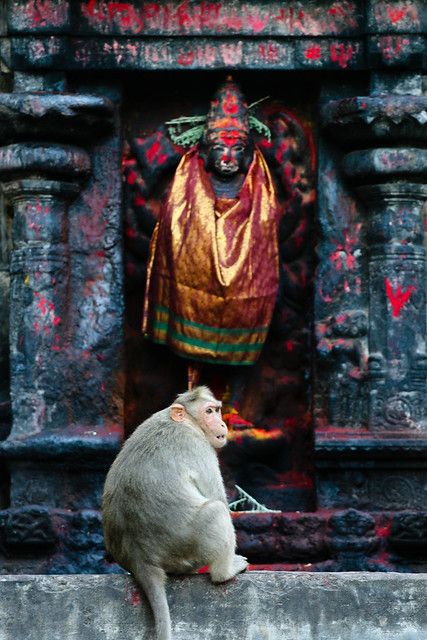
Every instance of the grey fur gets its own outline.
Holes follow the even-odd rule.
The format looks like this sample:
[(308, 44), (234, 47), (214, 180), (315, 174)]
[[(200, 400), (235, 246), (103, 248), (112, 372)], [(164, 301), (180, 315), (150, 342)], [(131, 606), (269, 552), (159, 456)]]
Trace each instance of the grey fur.
[(222, 582), (228, 580), (247, 567), (247, 560), (235, 554), (235, 536), (216, 453), (201, 427), (194, 418), (198, 409), (206, 400), (217, 402), (207, 387), (200, 387), (178, 396), (177, 402), (186, 408), (186, 420), (176, 423), (170, 416), (171, 407), (157, 413), (140, 425), (125, 443), (107, 475), (103, 496), (104, 528), (106, 547), (120, 565), (131, 572), (146, 594), (154, 614), (157, 640), (171, 640), (171, 628), (164, 584), (166, 573), (188, 573), (208, 564), (212, 582)]

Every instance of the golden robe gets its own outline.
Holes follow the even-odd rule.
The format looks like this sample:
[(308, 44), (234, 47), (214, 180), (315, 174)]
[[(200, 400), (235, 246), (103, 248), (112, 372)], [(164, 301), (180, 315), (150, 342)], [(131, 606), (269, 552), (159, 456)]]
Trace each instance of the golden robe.
[(142, 330), (155, 342), (167, 345), (178, 354), (191, 359), (220, 364), (251, 365), (257, 360), (265, 341), (275, 304), (278, 286), (277, 202), (271, 175), (262, 155), (257, 149), (237, 200), (216, 199), (202, 160), (194, 148), (183, 157), (176, 171), (169, 194), (163, 206), (151, 242)]

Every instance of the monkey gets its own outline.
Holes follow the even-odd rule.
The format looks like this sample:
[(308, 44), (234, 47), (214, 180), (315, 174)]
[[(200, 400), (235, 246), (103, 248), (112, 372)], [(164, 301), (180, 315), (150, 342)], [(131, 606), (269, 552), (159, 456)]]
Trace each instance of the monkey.
[(156, 640), (172, 640), (171, 623), (165, 588), (166, 574), (193, 573), (207, 565), (213, 584), (228, 581), (248, 567), (247, 559), (236, 554), (236, 539), (216, 452), (227, 444), (227, 427), (222, 419), (221, 406), (208, 387), (200, 386), (179, 395), (171, 406), (154, 414), (140, 425), (126, 441), (107, 474), (103, 496), (103, 523), (106, 548), (118, 563), (131, 574), (146, 595), (154, 616)]

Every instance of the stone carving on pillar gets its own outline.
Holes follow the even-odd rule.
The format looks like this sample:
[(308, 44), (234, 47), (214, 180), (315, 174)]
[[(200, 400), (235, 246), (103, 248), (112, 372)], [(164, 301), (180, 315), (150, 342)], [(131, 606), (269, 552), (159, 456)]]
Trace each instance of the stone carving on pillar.
[(346, 153), (343, 162), (344, 173), (366, 206), (369, 313), (369, 348), (368, 369), (369, 391), (369, 430), (374, 431), (409, 431), (415, 433), (426, 430), (426, 390), (427, 368), (425, 305), (425, 251), (423, 247), (423, 203), (427, 196), (426, 175), (427, 149), (422, 147), (426, 140), (427, 126), (426, 110), (427, 98), (420, 96), (385, 95), (376, 97), (353, 98), (330, 103), (324, 109), (325, 128), (333, 138), (348, 147), (357, 146), (357, 150)]
[[(361, 257), (360, 277), (363, 277), (367, 300), (363, 311), (367, 318), (367, 348), (365, 372), (361, 383), (368, 401), (366, 427), (352, 431), (346, 423), (338, 438), (333, 427), (316, 433), (317, 476), (318, 500), (321, 507), (368, 508), (372, 510), (423, 509), (427, 498), (426, 486), (427, 472), (425, 461), (427, 450), (426, 391), (427, 369), (426, 340), (425, 253), (423, 245), (423, 205), (427, 195), (427, 96), (384, 93), (383, 76), (376, 81), (380, 91), (368, 96), (329, 102), (323, 108), (323, 123), (329, 139), (337, 142), (344, 153), (340, 165), (347, 186), (363, 207), (362, 218), (366, 241)], [(408, 85), (397, 77), (395, 86)]]
[[(109, 254), (100, 236), (105, 229), (96, 216), (89, 194), (71, 211), (72, 204), (88, 184), (92, 195), (96, 188), (90, 180), (99, 180), (100, 166), (108, 176), (110, 159), (100, 158), (93, 149), (103, 148), (114, 135), (114, 107), (111, 101), (101, 96), (58, 93), (0, 93), (0, 135), (4, 146), (0, 147), (0, 179), (3, 192), (13, 211), (13, 247), (11, 261), (11, 391), (13, 422), (9, 437), (0, 443), (0, 457), (6, 461), (10, 478), (9, 507), (4, 518), (3, 541), (11, 553), (24, 546), (62, 545), (64, 536), (54, 529), (60, 518), (62, 533), (72, 528), (74, 514), (80, 510), (99, 508), (104, 474), (120, 443), (121, 427), (111, 424), (99, 408), (104, 406), (92, 392), (92, 405), (85, 410), (81, 389), (96, 381), (99, 396), (103, 395), (103, 385), (110, 385), (116, 363), (97, 347), (98, 315), (85, 316), (79, 310), (99, 306), (106, 325), (110, 322), (110, 309), (116, 302), (111, 291), (120, 289), (120, 268), (114, 277), (108, 270), (109, 261), (119, 267), (114, 247), (120, 243), (111, 239), (115, 233), (120, 238), (120, 220), (115, 218), (114, 201), (104, 208), (111, 224), (104, 241), (113, 247)], [(97, 279), (101, 293), (93, 293), (92, 280), (87, 283), (89, 263), (92, 269), (90, 279)], [(93, 511), (90, 516), (101, 530), (100, 513)], [(92, 378), (88, 381), (84, 361), (91, 363)], [(120, 324), (120, 304), (112, 309)], [(80, 289), (86, 289), (85, 301), (81, 302)], [(79, 224), (82, 228), (81, 237), (74, 231)], [(43, 570), (45, 560), (41, 559), (37, 569)], [(86, 345), (91, 339), (94, 346), (92, 350)], [(101, 362), (96, 372), (94, 363)]]
[(63, 357), (70, 339), (68, 217), (68, 205), (79, 193), (82, 183), (91, 173), (91, 159), (84, 149), (73, 145), (61, 143), (95, 137), (111, 127), (112, 104), (102, 97), (46, 94), (14, 93), (0, 95), (0, 132), (3, 140), (15, 142), (0, 148), (0, 177), (4, 194), (13, 207), (13, 250), (11, 264), (11, 315), (14, 319), (11, 328), (11, 388), (13, 415), (12, 438), (33, 435), (52, 428), (64, 428), (72, 422), (70, 404), (65, 378), (67, 365)]

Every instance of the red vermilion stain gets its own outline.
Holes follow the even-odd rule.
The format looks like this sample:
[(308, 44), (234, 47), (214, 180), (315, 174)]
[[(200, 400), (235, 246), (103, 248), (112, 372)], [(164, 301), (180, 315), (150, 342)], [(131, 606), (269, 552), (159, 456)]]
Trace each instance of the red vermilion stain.
[(390, 282), (386, 277), (385, 280), (386, 293), (392, 307), (392, 313), (393, 317), (399, 317), (401, 311), (405, 305), (406, 305), (415, 289), (415, 287), (410, 284), (404, 292), (400, 284), (394, 292)]
[(311, 60), (320, 60), (321, 58), (321, 46), (319, 45), (312, 45), (306, 49), (305, 54), (306, 59)]
[(138, 195), (134, 197), (134, 205), (139, 206), (143, 206), (146, 204), (146, 200), (142, 197)]
[(387, 525), (382, 527), (378, 527), (375, 532), (378, 537), (383, 537), (381, 538), (387, 537), (390, 535), (391, 529), (391, 524), (387, 524)]
[(130, 185), (134, 184), (136, 182), (137, 176), (136, 172), (134, 171), (130, 171), (127, 176), (127, 183)]
[(351, 44), (337, 43), (332, 43), (330, 47), (330, 56), (331, 62), (337, 62), (341, 68), (346, 68), (349, 62), (353, 56), (355, 52), (355, 50)]
[(42, 315), (46, 315), (47, 313), (47, 301), (45, 297), (43, 296), (35, 295), (40, 298), (37, 304), (37, 308), (41, 310)]
[(337, 7), (335, 6), (330, 8), (329, 7), (328, 14), (334, 16), (338, 16), (345, 17), (346, 14), (345, 13), (344, 9), (340, 6)]
[(259, 51), (261, 56), (265, 61), (270, 62), (275, 62), (279, 60), (279, 50), (277, 46), (269, 42), (268, 47), (261, 43), (259, 46)]
[(384, 58), (388, 60), (392, 60), (398, 57), (402, 49), (410, 43), (409, 38), (402, 38), (399, 36), (395, 37), (391, 36), (384, 36), (380, 38), (380, 47)]
[(179, 54), (177, 58), (177, 61), (179, 65), (184, 66), (190, 66), (194, 61), (194, 52), (190, 50), (191, 51), (184, 51)]
[(269, 17), (268, 15), (261, 17), (258, 12), (254, 14), (248, 13), (248, 23), (251, 27), (255, 35), (264, 29), (268, 22)]
[(388, 6), (387, 11), (390, 20), (392, 24), (395, 24), (401, 21), (405, 16), (407, 12), (406, 8), (396, 9), (393, 8)]
[(147, 158), (149, 162), (157, 162), (157, 164), (162, 164), (167, 160), (167, 155), (160, 153), (160, 149), (161, 149), (159, 141), (155, 141), (147, 151)]

